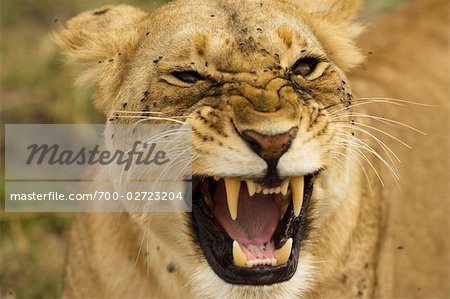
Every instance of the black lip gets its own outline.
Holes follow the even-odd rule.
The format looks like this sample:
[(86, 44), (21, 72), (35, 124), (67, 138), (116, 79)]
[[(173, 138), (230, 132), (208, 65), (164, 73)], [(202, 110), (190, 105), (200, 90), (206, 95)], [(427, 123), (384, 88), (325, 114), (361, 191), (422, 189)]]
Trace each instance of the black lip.
[(274, 234), (274, 240), (276, 248), (279, 248), (288, 238), (293, 237), (293, 249), (290, 258), (286, 265), (280, 266), (262, 266), (251, 268), (246, 268), (236, 267), (233, 262), (232, 253), (232, 240), (227, 234), (216, 220), (202, 197), (200, 188), (194, 188), (192, 203), (192, 226), (195, 240), (200, 246), (205, 256), (208, 263), (216, 274), (225, 281), (232, 284), (245, 285), (268, 285), (289, 280), (295, 273), (297, 269), (299, 254), (302, 241), (306, 236), (308, 231), (308, 219), (307, 215), (312, 192), (315, 175), (305, 176), (305, 186), (303, 204), (299, 217), (294, 217), (292, 200), (281, 222)]

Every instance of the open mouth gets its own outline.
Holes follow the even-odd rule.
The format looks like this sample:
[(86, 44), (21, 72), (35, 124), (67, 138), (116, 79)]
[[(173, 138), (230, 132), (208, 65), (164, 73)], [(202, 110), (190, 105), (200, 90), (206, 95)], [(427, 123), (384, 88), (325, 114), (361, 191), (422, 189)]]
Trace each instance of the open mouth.
[(251, 285), (266, 285), (289, 280), (294, 274), (297, 268), (300, 246), (307, 233), (307, 212), (313, 187), (314, 175), (286, 178), (277, 187), (266, 188), (263, 182), (256, 183), (252, 180), (241, 180), (237, 178), (227, 178), (195, 177), (193, 184), (192, 213), (195, 236), (209, 264), (216, 274), (228, 283)]

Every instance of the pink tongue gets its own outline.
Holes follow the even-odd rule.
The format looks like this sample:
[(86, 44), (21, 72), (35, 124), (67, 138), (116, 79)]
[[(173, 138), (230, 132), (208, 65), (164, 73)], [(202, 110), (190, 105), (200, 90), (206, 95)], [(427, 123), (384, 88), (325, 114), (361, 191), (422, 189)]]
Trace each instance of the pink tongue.
[(238, 207), (237, 219), (232, 221), (228, 208), (224, 181), (220, 180), (217, 185), (213, 199), (214, 203), (213, 213), (220, 224), (232, 239), (236, 240), (240, 245), (249, 244), (262, 244), (269, 242), (279, 222), (280, 216), (279, 204), (282, 199), (282, 194), (266, 194), (258, 193), (251, 197), (249, 196), (246, 184), (241, 182)]

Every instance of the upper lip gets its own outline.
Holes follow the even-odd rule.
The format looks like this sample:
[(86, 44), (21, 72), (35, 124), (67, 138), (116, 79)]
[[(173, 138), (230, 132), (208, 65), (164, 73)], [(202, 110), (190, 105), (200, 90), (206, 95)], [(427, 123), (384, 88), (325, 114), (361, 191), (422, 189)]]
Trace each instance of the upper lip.
[(312, 192), (315, 174), (305, 175), (305, 183), (303, 203), (300, 214), (297, 218), (294, 214), (294, 208), (291, 200), (285, 214), (281, 220), (272, 236), (276, 248), (280, 248), (291, 237), (293, 241), (292, 251), (286, 264), (274, 266), (261, 266), (250, 268), (234, 266), (233, 257), (233, 240), (219, 223), (206, 203), (201, 192), (200, 181), (207, 180), (213, 185), (214, 180), (211, 178), (194, 178), (193, 191), (192, 226), (195, 241), (202, 249), (207, 261), (216, 274), (228, 283), (251, 285), (264, 285), (276, 283), (288, 280), (293, 276), (297, 268), (300, 246), (308, 231), (308, 220), (307, 213)]

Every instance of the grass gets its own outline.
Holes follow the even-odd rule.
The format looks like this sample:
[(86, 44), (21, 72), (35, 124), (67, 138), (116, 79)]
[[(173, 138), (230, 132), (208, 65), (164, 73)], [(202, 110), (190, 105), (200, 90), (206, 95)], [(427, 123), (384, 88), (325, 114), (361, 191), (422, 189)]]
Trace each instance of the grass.
[[(51, 39), (51, 33), (61, 28), (64, 21), (82, 11), (95, 8), (107, 4), (121, 3), (123, 1), (113, 0), (74, 1), (64, 0), (0, 0), (0, 79), (1, 119), (3, 123), (104, 123), (104, 117), (96, 112), (90, 99), (93, 90), (85, 88), (73, 88), (72, 79), (62, 67), (61, 58)], [(12, 290), (17, 298), (60, 298), (61, 286), (66, 245), (71, 216), (67, 214), (57, 213), (6, 213), (0, 209), (0, 298)], [(366, 6), (370, 12), (388, 9), (403, 0), (368, 1)], [(131, 0), (126, 3), (151, 10), (163, 1)], [(3, 190), (0, 190), (1, 205), (3, 206)], [(1, 126), (0, 135), (4, 135)]]
[(1, 216), (0, 229), (2, 233), (0, 263), (0, 280), (2, 284), (2, 290), (4, 294), (13, 293), (19, 298), (59, 298), (61, 287), (62, 272), (68, 232), (70, 221), (70, 215), (38, 213), (3, 213)]
[[(0, 83), (1, 117), (3, 123), (104, 123), (104, 117), (96, 112), (90, 99), (93, 91), (87, 88), (74, 88), (73, 79), (63, 67), (59, 53), (52, 41), (51, 34), (61, 28), (64, 21), (82, 11), (99, 7), (108, 4), (123, 3), (117, 0), (108, 1), (100, 0), (91, 1), (43, 0), (0, 0)], [(0, 212), (0, 298), (12, 292), (16, 298), (60, 298), (61, 286), (68, 231), (72, 215), (60, 213), (5, 213), (2, 208)], [(127, 3), (151, 10), (162, 1), (127, 1)], [(3, 207), (3, 190), (0, 190), (1, 203)]]

